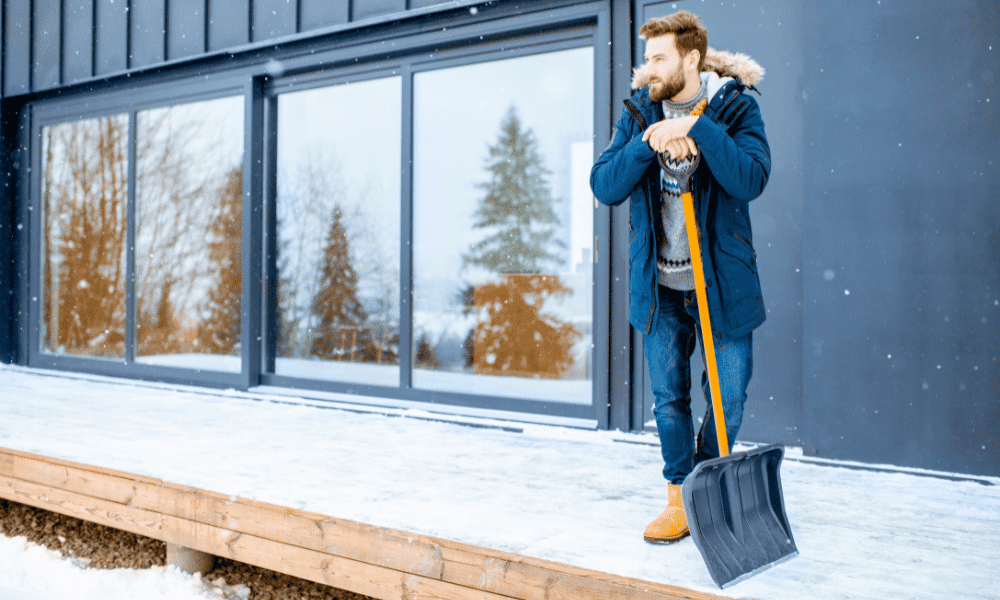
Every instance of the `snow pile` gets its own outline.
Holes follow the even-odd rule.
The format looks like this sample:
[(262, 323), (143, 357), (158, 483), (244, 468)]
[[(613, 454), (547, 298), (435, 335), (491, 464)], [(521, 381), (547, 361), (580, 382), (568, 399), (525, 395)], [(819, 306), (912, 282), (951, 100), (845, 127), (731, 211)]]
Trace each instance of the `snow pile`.
[(220, 578), (214, 582), (203, 581), (200, 576), (187, 574), (174, 567), (153, 567), (149, 569), (88, 569), (85, 560), (63, 558), (61, 554), (28, 542), (24, 537), (11, 538), (0, 535), (0, 600), (160, 600), (248, 600), (251, 591), (246, 585), (228, 586)]

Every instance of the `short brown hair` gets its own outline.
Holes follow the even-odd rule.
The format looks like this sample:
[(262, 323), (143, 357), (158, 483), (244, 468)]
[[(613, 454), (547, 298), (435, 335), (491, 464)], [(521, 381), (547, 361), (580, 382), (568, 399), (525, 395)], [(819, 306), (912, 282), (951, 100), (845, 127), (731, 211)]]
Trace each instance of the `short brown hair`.
[(670, 15), (657, 18), (652, 18), (640, 27), (639, 36), (646, 40), (669, 34), (674, 34), (677, 48), (682, 57), (687, 55), (691, 50), (699, 50), (699, 60), (698, 71), (704, 70), (705, 57), (707, 50), (707, 30), (703, 25), (699, 17), (687, 11), (679, 11)]

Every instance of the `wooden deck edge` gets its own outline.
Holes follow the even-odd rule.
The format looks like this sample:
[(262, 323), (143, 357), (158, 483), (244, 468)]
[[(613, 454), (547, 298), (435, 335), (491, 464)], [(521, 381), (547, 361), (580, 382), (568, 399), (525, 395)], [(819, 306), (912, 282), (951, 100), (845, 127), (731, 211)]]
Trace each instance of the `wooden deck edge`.
[(615, 600), (710, 600), (724, 597), (679, 587), (621, 576), (436, 537), (402, 531), (190, 487), (130, 473), (0, 447), (0, 497), (355, 592), (388, 600), (426, 597), (540, 600), (602, 599)]

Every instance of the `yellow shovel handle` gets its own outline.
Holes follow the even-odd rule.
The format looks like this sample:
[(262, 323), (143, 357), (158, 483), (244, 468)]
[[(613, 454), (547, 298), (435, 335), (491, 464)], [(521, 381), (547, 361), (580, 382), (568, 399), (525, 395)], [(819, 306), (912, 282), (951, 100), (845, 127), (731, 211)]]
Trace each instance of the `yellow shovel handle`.
[(710, 322), (705, 279), (692, 196), (691, 192), (685, 192), (682, 196), (688, 238), (695, 280), (696, 295), (699, 312), (706, 366), (709, 378), (711, 400), (713, 407), (720, 456), (728, 456), (729, 447), (722, 404), (714, 342)]

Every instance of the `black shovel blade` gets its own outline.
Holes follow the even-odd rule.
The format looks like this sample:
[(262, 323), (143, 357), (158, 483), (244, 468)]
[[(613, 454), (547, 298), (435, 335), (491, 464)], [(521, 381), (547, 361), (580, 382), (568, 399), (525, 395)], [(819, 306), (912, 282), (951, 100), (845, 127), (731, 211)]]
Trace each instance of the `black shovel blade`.
[(682, 487), (682, 496), (691, 537), (702, 555), (713, 579), (721, 588), (726, 588), (784, 561), (791, 559), (798, 554), (786, 516), (779, 471), (784, 452), (782, 445), (770, 445), (701, 462), (686, 478)]

